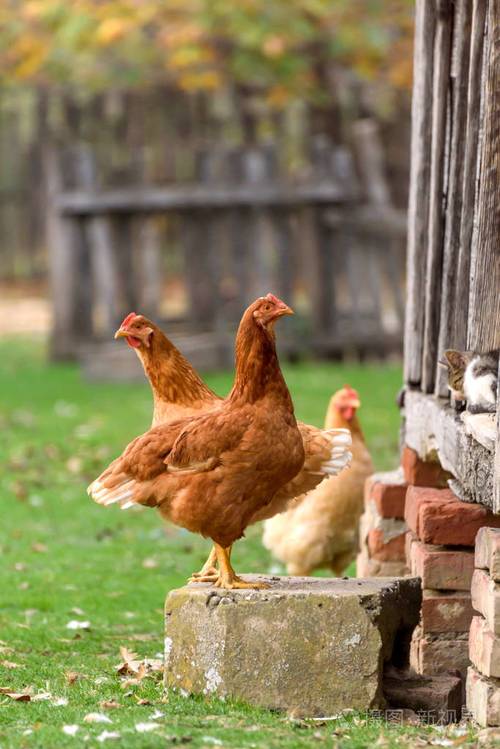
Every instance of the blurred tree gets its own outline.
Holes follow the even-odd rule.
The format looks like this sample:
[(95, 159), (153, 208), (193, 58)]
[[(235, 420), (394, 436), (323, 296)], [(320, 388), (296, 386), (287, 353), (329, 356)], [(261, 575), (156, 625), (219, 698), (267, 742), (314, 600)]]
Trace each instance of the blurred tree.
[(293, 98), (307, 98), (320, 104), (330, 87), (331, 69), (351, 71), (363, 78), (391, 84), (392, 88), (409, 88), (411, 76), (413, 0), (70, 0), (0, 0), (0, 79), (5, 85), (25, 83), (67, 87), (95, 92), (113, 87), (128, 88), (167, 82), (187, 91), (211, 91), (232, 83), (261, 97), (274, 107), (280, 108)]

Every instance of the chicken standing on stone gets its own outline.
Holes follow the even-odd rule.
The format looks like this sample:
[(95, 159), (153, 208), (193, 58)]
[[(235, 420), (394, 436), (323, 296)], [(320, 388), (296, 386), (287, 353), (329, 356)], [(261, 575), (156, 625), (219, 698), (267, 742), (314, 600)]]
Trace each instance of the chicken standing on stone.
[(287, 564), (288, 573), (295, 575), (308, 575), (317, 568), (328, 567), (339, 576), (355, 557), (358, 547), (358, 526), (363, 507), (364, 484), (367, 477), (373, 473), (372, 461), (363, 436), (356, 413), (360, 403), (357, 392), (347, 385), (332, 396), (325, 421), (325, 427), (344, 427), (350, 429), (352, 437), (352, 462), (349, 470), (336, 477), (329, 478), (308, 494), (300, 499), (286, 512), (266, 521), (262, 543), (281, 561)]
[[(195, 415), (221, 407), (224, 401), (205, 384), (196, 371), (158, 326), (143, 316), (131, 313), (124, 319), (114, 338), (125, 338), (129, 346), (135, 350), (141, 362), (153, 391), (153, 417), (152, 426), (168, 423), (175, 419), (185, 416)], [(261, 509), (251, 518), (250, 523), (265, 519), (285, 510), (292, 500), (315, 487), (327, 476), (336, 475), (349, 463), (351, 456), (349, 449), (351, 441), (349, 433), (345, 428), (324, 430), (299, 422), (298, 426), (303, 439), (305, 454), (304, 466), (297, 475), (277, 492), (270, 503)], [(206, 581), (217, 576), (217, 571), (214, 567), (216, 556), (214, 549), (201, 571), (192, 576), (200, 581)]]
[(162, 515), (178, 525), (213, 540), (219, 568), (216, 586), (226, 588), (264, 587), (259, 583), (247, 583), (236, 576), (231, 566), (227, 549), (242, 536), (252, 516), (270, 502), (277, 491), (300, 471), (304, 462), (303, 441), (295, 419), (292, 401), (280, 368), (275, 347), (274, 324), (279, 317), (293, 313), (289, 307), (272, 295), (257, 299), (244, 313), (236, 338), (236, 369), (233, 389), (219, 407), (196, 417), (190, 416), (155, 427), (129, 444), (123, 453), (89, 487), (89, 495), (100, 504), (107, 505), (117, 502), (123, 507), (139, 504), (157, 507)]

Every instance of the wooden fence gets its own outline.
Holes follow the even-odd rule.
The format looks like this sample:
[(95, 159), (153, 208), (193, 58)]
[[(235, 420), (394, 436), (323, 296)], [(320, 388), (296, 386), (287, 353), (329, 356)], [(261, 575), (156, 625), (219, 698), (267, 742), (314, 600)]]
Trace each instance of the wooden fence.
[[(135, 309), (167, 324), (171, 333), (183, 335), (184, 351), (195, 356), (202, 349), (211, 353), (197, 364), (216, 366), (232, 360), (232, 336), (244, 306), (257, 296), (271, 290), (289, 300), (298, 310), (295, 333), (287, 343), (288, 351), (320, 351), (328, 355), (382, 353), (399, 349), (402, 336), (405, 215), (390, 206), (380, 165), (371, 168), (371, 199), (362, 198), (348, 151), (319, 141), (316, 145), (316, 170), (306, 182), (283, 181), (276, 168), (276, 150), (270, 146), (256, 146), (243, 149), (211, 148), (198, 154), (197, 183), (159, 187), (140, 184), (104, 189), (99, 188), (94, 155), (82, 146), (65, 161), (71, 168), (62, 170), (54, 157), (49, 168), (53, 210), (50, 218), (52, 283), (54, 309), (53, 354), (59, 357), (77, 356), (83, 342), (109, 340), (123, 315)], [(187, 293), (187, 308), (175, 318), (164, 318), (162, 293), (170, 255), (176, 256)], [(368, 161), (374, 143), (366, 134), (366, 157)]]
[(422, 454), (437, 449), (443, 465), (453, 473), (460, 484), (455, 489), (466, 498), (484, 502), (500, 513), (500, 424), (497, 417), (496, 448), (488, 449), (466, 435), (462, 423), (436, 401), (421, 393), (447, 396), (446, 375), (437, 363), (444, 349), (451, 348), (485, 351), (500, 346), (500, 247), (499, 224), (500, 84), (500, 3), (496, 0), (417, 0), (412, 125), (412, 150), (408, 234), (408, 301), (406, 310), (405, 355), (407, 442)]

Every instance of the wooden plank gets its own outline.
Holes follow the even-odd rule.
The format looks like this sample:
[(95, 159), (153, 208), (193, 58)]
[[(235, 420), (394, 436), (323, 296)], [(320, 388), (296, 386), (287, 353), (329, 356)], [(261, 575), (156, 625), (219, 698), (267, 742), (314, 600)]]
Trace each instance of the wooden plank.
[(437, 359), (437, 346), (438, 342), (443, 249), (444, 209), (443, 205), (444, 161), (450, 65), (452, 14), (449, 0), (436, 0), (437, 22), (434, 49), (434, 66), (432, 104), (432, 124), (431, 163), (429, 193), (429, 207), (425, 287), (424, 336), (422, 356), (422, 390), (429, 392), (433, 391)]
[[(463, 299), (456, 295), (460, 234), (460, 220), (462, 209), (462, 198), (467, 110), (467, 97), (472, 7), (469, 0), (456, 0), (453, 30), (454, 38), (451, 75), (452, 97), (450, 160), (445, 223), (439, 330), (438, 358), (446, 348), (460, 348), (460, 342), (453, 339), (456, 311)], [(447, 373), (442, 366), (435, 365), (436, 394), (444, 398), (448, 396)]]
[[(495, 457), (494, 461), (493, 480), (493, 511), (500, 514), (500, 385), (499, 385), (497, 397), (496, 431)], [(500, 383), (500, 360), (499, 362), (498, 383)]]
[(237, 185), (232, 186), (180, 185), (164, 188), (141, 187), (106, 190), (97, 193), (80, 190), (66, 192), (57, 199), (57, 206), (64, 214), (127, 213), (151, 213), (178, 210), (191, 210), (197, 208), (223, 208), (242, 206), (266, 207), (270, 205), (293, 206), (303, 204), (349, 203), (353, 197), (342, 188), (334, 184), (314, 184), (306, 186), (295, 186), (265, 183), (257, 186)]
[(155, 217), (144, 217), (139, 220), (138, 234), (139, 250), (136, 258), (138, 265), (137, 272), (140, 279), (138, 291), (138, 308), (149, 318), (154, 319), (158, 318), (162, 292), (163, 270), (161, 260), (161, 240), (159, 226)]
[(434, 3), (427, 0), (417, 0), (414, 57), (414, 77), (412, 107), (411, 163), (409, 197), (407, 255), (407, 298), (405, 322), (404, 351), (404, 377), (407, 384), (420, 385), (422, 372), (422, 355), (424, 318), (422, 301), (424, 294), (424, 286), (427, 248), (428, 196), (430, 173), (430, 149), (432, 118), (431, 102), (435, 23)]
[(474, 237), (471, 255), (471, 280), (469, 306), (468, 347), (478, 350), (487, 350), (500, 346), (500, 259), (498, 202), (500, 187), (499, 165), (500, 157), (500, 0), (490, 0), (487, 24), (487, 47), (486, 87), (484, 91), (484, 130), (482, 142), (477, 223), (477, 232)]
[(451, 335), (458, 349), (465, 350), (467, 346), (471, 245), (473, 226), (475, 195), (477, 180), (478, 146), (480, 121), (481, 77), (483, 62), (483, 45), (487, 0), (473, 0), (467, 102), (467, 117), (463, 174), (462, 210), (460, 224), (459, 252), (456, 277), (456, 299), (460, 301), (455, 306), (454, 323)]
[(58, 359), (70, 359), (75, 358), (80, 339), (89, 335), (91, 330), (91, 290), (88, 248), (82, 221), (78, 218), (69, 218), (61, 216), (55, 207), (57, 197), (63, 187), (63, 173), (60, 155), (52, 143), (45, 152), (45, 169), (49, 209), (47, 225), (49, 252), (49, 268), (53, 314), (53, 325), (51, 333), (50, 350), (52, 357)]
[(422, 459), (432, 459), (437, 456), (444, 469), (450, 471), (458, 482), (453, 488), (458, 491), (463, 499), (480, 503), (493, 509), (493, 472), (494, 454), (466, 433), (460, 417), (453, 408), (431, 395), (426, 395), (417, 391), (407, 390), (405, 394), (404, 415), (404, 442), (418, 453)]

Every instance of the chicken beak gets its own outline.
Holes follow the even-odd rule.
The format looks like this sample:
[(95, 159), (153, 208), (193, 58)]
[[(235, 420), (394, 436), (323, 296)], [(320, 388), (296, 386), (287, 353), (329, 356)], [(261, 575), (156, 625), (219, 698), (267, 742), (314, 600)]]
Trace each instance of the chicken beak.
[(282, 305), (277, 312), (277, 316), (294, 315), (294, 312), (292, 308), (285, 304)]
[(114, 339), (125, 338), (129, 336), (130, 334), (127, 330), (126, 328), (120, 327), (115, 333), (114, 335)]

